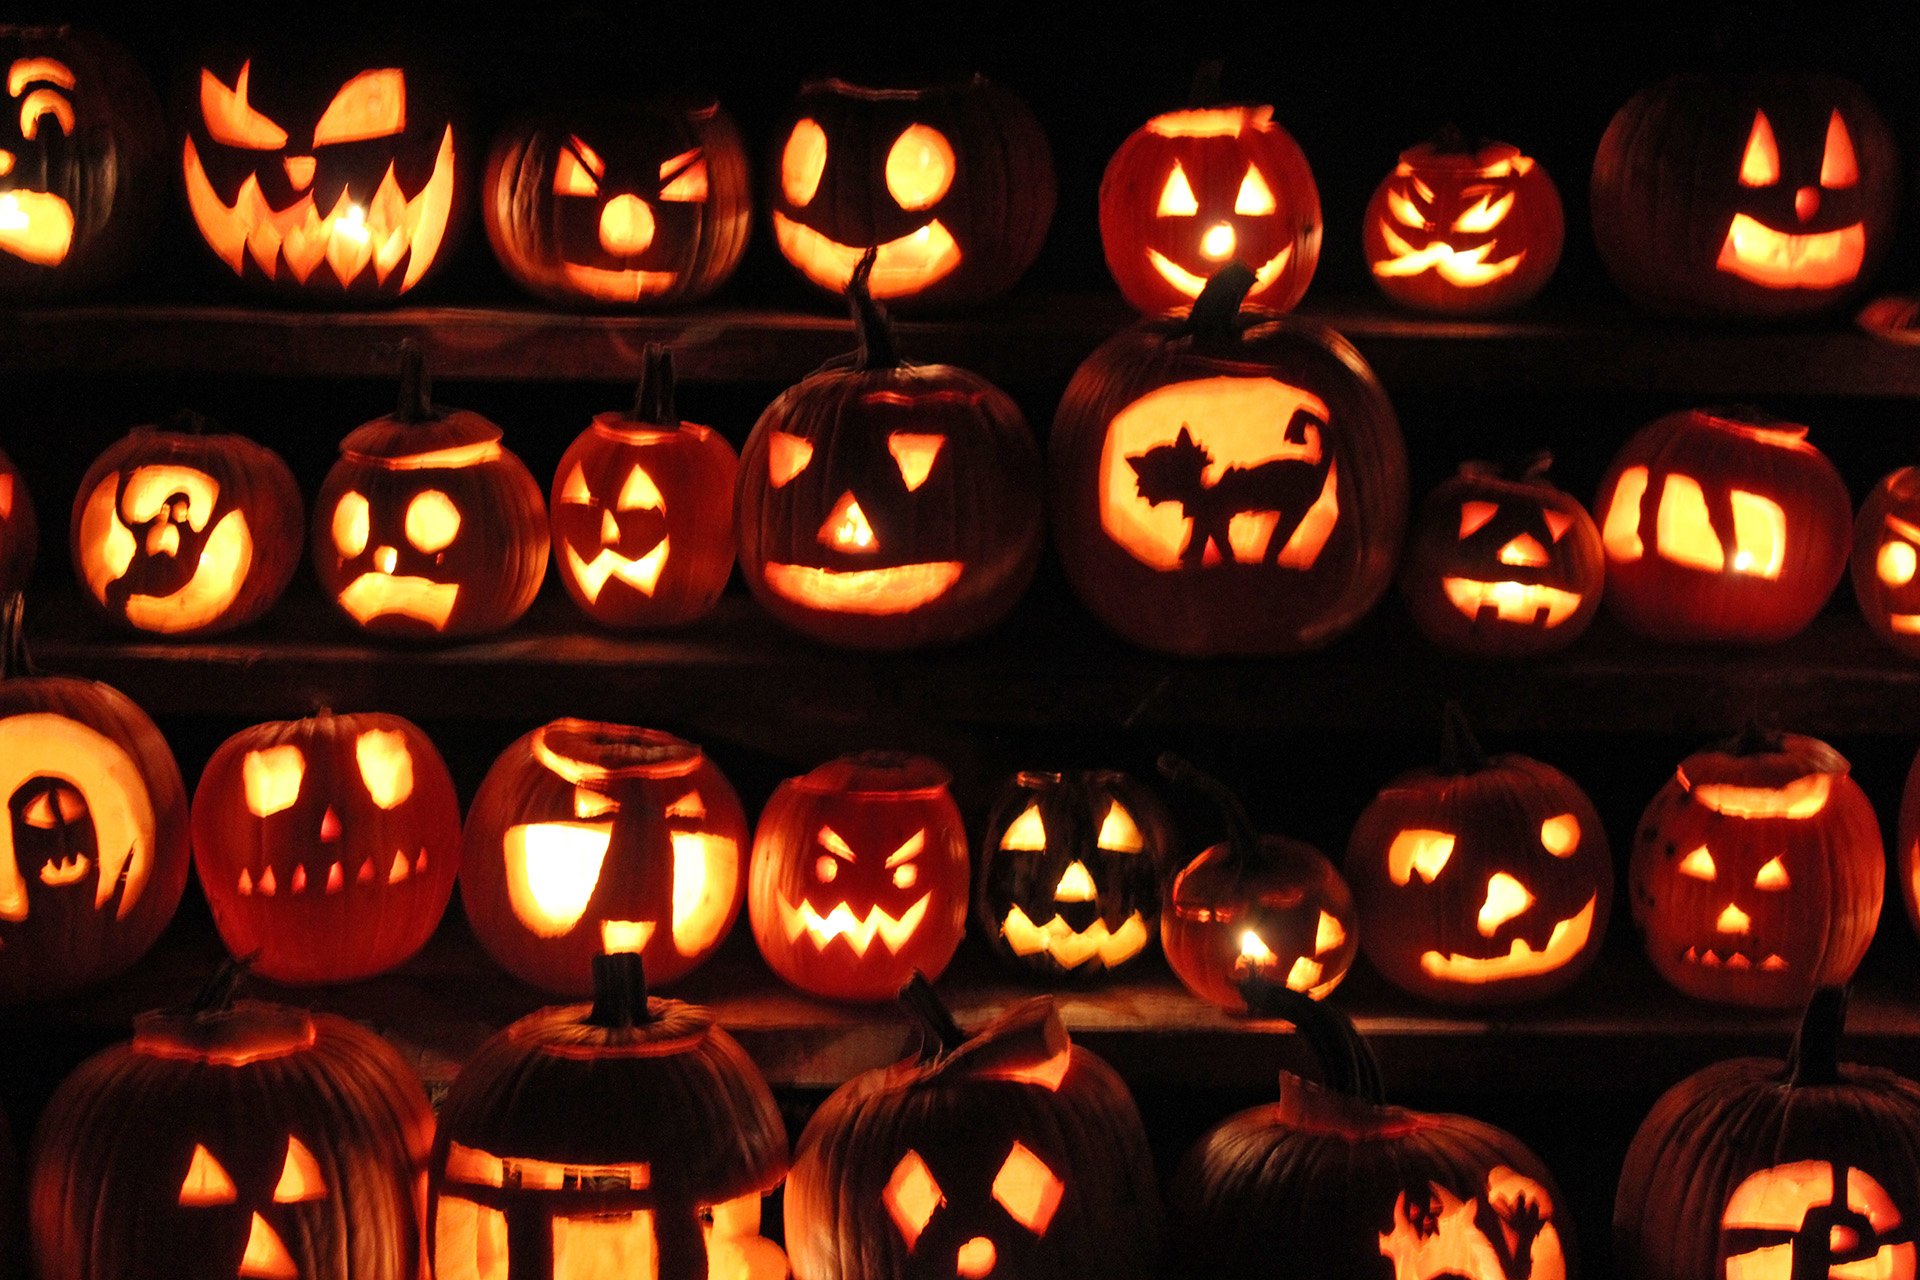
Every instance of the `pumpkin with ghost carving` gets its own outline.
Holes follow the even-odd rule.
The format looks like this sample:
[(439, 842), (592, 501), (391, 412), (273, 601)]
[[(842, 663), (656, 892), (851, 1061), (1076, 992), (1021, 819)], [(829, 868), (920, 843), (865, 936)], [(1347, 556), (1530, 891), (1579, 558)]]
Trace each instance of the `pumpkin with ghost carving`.
[(234, 998), (230, 976), (222, 973), (190, 1006), (136, 1017), (132, 1042), (116, 1044), (83, 1063), (58, 1089), (39, 1123), (31, 1177), (31, 1229), (37, 1274), (45, 1280), (157, 1280), (185, 1276), (219, 1280), (416, 1280), (421, 1273), (423, 1189), (434, 1120), (419, 1078), (383, 1039), (340, 1016)]
[(605, 411), (568, 447), (556, 470), (549, 508), (553, 558), (569, 597), (595, 622), (622, 629), (668, 627), (697, 619), (714, 608), (731, 574), (734, 558), (732, 506), (738, 463), (733, 447), (713, 429), (680, 420), (675, 411), (673, 361), (668, 347), (649, 343), (642, 377), (631, 412)]
[(584, 994), (592, 989), (594, 957), (604, 954), (638, 952), (654, 982), (672, 982), (700, 965), (729, 933), (745, 899), (749, 821), (731, 785), (699, 747), (658, 730), (565, 718), (537, 728), (507, 748), (488, 772), (468, 812), (460, 874), (462, 907), (478, 939), (502, 966), (534, 986), (564, 994)]
[(259, 724), (228, 738), (209, 759), (195, 792), (192, 813), (195, 864), (222, 940), (235, 957), (249, 957), (253, 972), (283, 984), (353, 981), (394, 967), (415, 953), (437, 926), (452, 894), (460, 859), (460, 811), (448, 770), (426, 735), (409, 721), (387, 713), (330, 714), (324, 711), (307, 719)]
[(264, 615), (282, 594), (301, 558), (305, 530), (301, 493), (290, 469), (276, 452), (243, 436), (220, 432), (216, 424), (196, 414), (182, 413), (160, 427), (140, 427), (106, 450), (84, 475), (73, 505), (70, 545), (76, 573), (93, 604), (112, 622), (134, 630), (178, 636), (213, 634), (244, 626)]
[(1845, 482), (1828, 458), (1807, 439), (1808, 429), (1749, 408), (1688, 410), (1666, 415), (1644, 426), (1623, 446), (1603, 479), (1594, 506), (1606, 555), (1606, 606), (1622, 623), (1640, 634), (1669, 642), (1763, 644), (1785, 640), (1805, 628), (1821, 610), (1845, 571), (1854, 520)]
[(1696, 1280), (1703, 1275), (1738, 1280), (1794, 1280), (1806, 1277), (1912, 1280), (1916, 1274), (1916, 1222), (1920, 1222), (1920, 1084), (1883, 1068), (1840, 1062), (1845, 996), (1841, 988), (1821, 990), (1808, 1006), (1789, 1059), (1741, 1058), (1711, 1065), (1670, 1088), (1653, 1107), (1629, 1146), (1612, 1214), (1615, 1254), (1623, 1274), (1642, 1280)]
[(1907, 656), (1920, 656), (1920, 588), (1914, 581), (1920, 574), (1920, 467), (1903, 467), (1884, 477), (1864, 500), (1855, 521), (1850, 566), (1855, 598), (1869, 627), (1883, 641)]
[(475, 412), (432, 405), (422, 357), (416, 345), (403, 344), (400, 402), (394, 415), (370, 421), (347, 435), (316, 499), (311, 543), (314, 568), (323, 590), (352, 621), (370, 634), (401, 639), (447, 639), (485, 634), (512, 626), (532, 603), (545, 572), (549, 547), (547, 515), (540, 487), (519, 457), (503, 446), (501, 428)]
[(0, 597), (22, 590), (31, 576), (38, 547), (38, 524), (32, 500), (23, 475), (4, 452), (0, 452)]
[(1161, 1212), (1144, 1127), (1124, 1082), (1105, 1062), (1071, 1040), (1051, 997), (1036, 997), (1016, 1003), (970, 1036), (959, 1030), (926, 983), (918, 981), (901, 997), (922, 1024), (922, 1054), (853, 1078), (828, 1098), (801, 1133), (785, 1195), (786, 1240), (796, 1280), (978, 1280), (988, 1277), (1100, 1277), (1106, 1280), (1145, 1280), (1155, 1274)]
[(0, 623), (0, 1004), (47, 999), (119, 974), (146, 953), (173, 916), (184, 890), (191, 860), (186, 793), (174, 757), (155, 723), (119, 690), (92, 680), (34, 674), (21, 636), (22, 602), (17, 594), (7, 601)]
[(1595, 240), (1614, 282), (1637, 301), (1657, 311), (1720, 318), (1769, 320), (1814, 314), (1841, 303), (1874, 275), (1895, 232), (1902, 168), (1894, 133), (1859, 86), (1831, 75), (1798, 72), (1678, 76), (1638, 93), (1615, 114), (1595, 154), (1590, 199)]
[(1797, 1008), (1818, 986), (1844, 983), (1854, 974), (1876, 930), (1884, 897), (1886, 862), (1880, 829), (1871, 804), (1837, 750), (1815, 738), (1748, 730), (1737, 739), (1690, 755), (1650, 803), (1636, 830), (1629, 870), (1630, 897), (1652, 966), (1675, 988), (1697, 999), (1770, 1008)]

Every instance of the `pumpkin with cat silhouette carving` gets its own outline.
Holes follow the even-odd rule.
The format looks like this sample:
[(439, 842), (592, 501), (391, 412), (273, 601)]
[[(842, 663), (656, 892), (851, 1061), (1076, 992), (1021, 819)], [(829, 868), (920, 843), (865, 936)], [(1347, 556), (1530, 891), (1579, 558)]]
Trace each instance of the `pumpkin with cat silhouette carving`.
[(1146, 321), (1110, 339), (1080, 366), (1061, 401), (1050, 440), (1049, 465), (1054, 535), (1069, 581), (1090, 610), (1121, 636), (1148, 649), (1191, 656), (1282, 654), (1320, 648), (1359, 621), (1391, 582), (1410, 507), (1408, 468), (1397, 416), (1370, 368), (1344, 338), (1320, 325), (1243, 305), (1253, 274), (1236, 264), (1211, 280), (1190, 313)]

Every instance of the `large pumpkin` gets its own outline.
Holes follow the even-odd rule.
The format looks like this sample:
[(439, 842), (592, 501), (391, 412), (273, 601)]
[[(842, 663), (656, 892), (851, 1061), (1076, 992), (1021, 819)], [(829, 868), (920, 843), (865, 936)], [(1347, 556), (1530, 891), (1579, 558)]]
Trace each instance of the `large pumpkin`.
[(1858, 85), (1809, 71), (1728, 76), (1684, 75), (1639, 92), (1614, 115), (1595, 155), (1590, 196), (1595, 241), (1617, 285), (1640, 303), (1665, 313), (1768, 320), (1810, 314), (1838, 305), (1872, 277), (1892, 241), (1898, 207), (1901, 164), (1893, 132)]
[(1848, 762), (1827, 744), (1805, 736), (1748, 731), (1736, 740), (1689, 756), (1645, 810), (1636, 833), (1629, 869), (1632, 909), (1654, 967), (1676, 988), (1698, 999), (1777, 1008), (1797, 1007), (1819, 986), (1847, 982), (1863, 958), (1877, 926), (1884, 896), (1885, 854), (1874, 808), (1848, 772)]
[(254, 1280), (415, 1280), (421, 1274), (423, 1189), (434, 1120), (419, 1080), (392, 1047), (344, 1018), (233, 997), (224, 974), (186, 1010), (142, 1014), (132, 1039), (93, 1056), (61, 1084), (40, 1122), (32, 1165), (31, 1221), (34, 1255), (41, 1280), (156, 1280), (184, 1276)]
[(440, 1111), (431, 1164), (429, 1220), (433, 1273), (445, 1280), (782, 1280), (787, 1273), (779, 1246), (760, 1237), (761, 1199), (787, 1171), (787, 1137), (776, 1103), (750, 1058), (704, 1008), (646, 996), (639, 955), (596, 957), (593, 1004), (541, 1009), (493, 1036), (474, 1053), (453, 1082)]
[(1881, 479), (1862, 504), (1855, 522), (1850, 565), (1855, 598), (1866, 623), (1883, 641), (1908, 656), (1920, 656), (1920, 587), (1914, 584), (1920, 576), (1920, 467), (1903, 467)]
[(734, 790), (699, 747), (658, 730), (565, 718), (535, 729), (508, 747), (491, 767), (468, 812), (460, 877), (462, 903), (475, 934), (499, 964), (534, 986), (569, 995), (592, 990), (595, 956), (638, 951), (658, 982), (676, 980), (702, 963), (731, 930), (745, 897), (749, 823)]
[(1658, 1101), (1632, 1140), (1619, 1184), (1613, 1219), (1616, 1263), (1627, 1280), (1795, 1280), (1799, 1277), (1875, 1277), (1879, 1280), (1910, 1280), (1916, 1273), (1916, 1223), (1920, 1221), (1920, 1085), (1887, 1070), (1839, 1062), (1845, 991), (1827, 988), (1811, 1001), (1788, 1061), (1746, 1057), (1709, 1066), (1675, 1085)]
[(4, 452), (0, 452), (0, 597), (23, 590), (31, 576), (37, 552), (38, 524), (30, 493), (23, 476)]
[(563, 304), (655, 306), (694, 302), (710, 294), (730, 277), (746, 247), (752, 210), (745, 145), (731, 117), (716, 103), (665, 99), (644, 103), (606, 103), (519, 122), (506, 128), (493, 143), (483, 186), (483, 220), (495, 255), (512, 279), (535, 296)]
[(1050, 148), (1038, 121), (1019, 96), (977, 75), (968, 80), (909, 88), (869, 88), (833, 78), (804, 84), (781, 136), (771, 182), (774, 238), (787, 260), (812, 284), (836, 296), (846, 290), (863, 255), (874, 251), (871, 294), (900, 309), (978, 302), (1005, 294), (1037, 256), (1054, 210), (1055, 180)]
[(276, 452), (245, 437), (219, 432), (216, 423), (186, 412), (161, 427), (141, 426), (102, 453), (82, 479), (72, 510), (70, 544), (75, 570), (93, 604), (113, 623), (136, 630), (183, 636), (213, 634), (243, 626), (266, 614), (285, 589), (301, 557), (305, 531), (301, 492), (290, 469)]
[(861, 349), (782, 393), (758, 418), (743, 451), (734, 506), (741, 571), (756, 598), (780, 621), (820, 641), (860, 648), (895, 649), (954, 642), (988, 628), (1007, 615), (1033, 575), (1043, 538), (1038, 451), (1023, 415), (1008, 395), (978, 376), (953, 366), (908, 364), (895, 353), (890, 323), (866, 291), (870, 259), (856, 273), (849, 290)]
[(989, 1276), (1145, 1280), (1154, 1275), (1160, 1216), (1155, 1179), (1141, 1120), (1124, 1083), (1102, 1060), (1071, 1041), (1051, 998), (1039, 996), (1014, 1005), (970, 1037), (964, 1035), (922, 981), (902, 997), (923, 1023), (923, 1055), (855, 1077), (835, 1092), (812, 1117), (799, 1141), (785, 1196), (786, 1238), (796, 1280), (974, 1280)]
[(1054, 539), (1075, 592), (1109, 627), (1144, 647), (1187, 655), (1287, 653), (1322, 646), (1356, 622), (1390, 584), (1409, 503), (1406, 455), (1392, 406), (1365, 362), (1341, 337), (1315, 325), (1239, 306), (1254, 273), (1234, 264), (1215, 277), (1187, 317), (1145, 321), (1106, 342), (1080, 366), (1062, 398), (1049, 443)]
[(1748, 409), (1712, 409), (1671, 413), (1644, 426), (1625, 444), (1607, 471), (1594, 504), (1606, 555), (1606, 607), (1628, 627), (1652, 638), (1674, 642), (1771, 644), (1800, 632), (1818, 614), (1845, 571), (1852, 532), (1851, 507), (1845, 483), (1828, 458), (1807, 440), (1807, 428)]
[(124, 49), (93, 33), (65, 26), (0, 25), (0, 65), (6, 72), (5, 98), (0, 101), (0, 297), (10, 301), (66, 297), (111, 283), (136, 263), (151, 231), (164, 189), (166, 144), (159, 103), (142, 70)]
[(21, 632), (23, 607), (18, 594), (8, 599), (0, 626), (0, 1004), (52, 997), (118, 974), (144, 955), (171, 919), (183, 894), (190, 862), (187, 799), (178, 767), (159, 729), (129, 698), (109, 686), (90, 680), (32, 674)]
[(1402, 1280), (1565, 1280), (1574, 1273), (1570, 1217), (1547, 1169), (1518, 1139), (1484, 1122), (1463, 1116), (1417, 1112), (1383, 1103), (1377, 1064), (1345, 1014), (1297, 993), (1259, 983), (1247, 995), (1259, 1016), (1290, 1020), (1319, 1062), (1322, 1085), (1282, 1072), (1278, 1101), (1230, 1116), (1191, 1148), (1169, 1185), (1169, 1275), (1180, 1278), (1239, 1277), (1245, 1280), (1351, 1280), (1360, 1276)]

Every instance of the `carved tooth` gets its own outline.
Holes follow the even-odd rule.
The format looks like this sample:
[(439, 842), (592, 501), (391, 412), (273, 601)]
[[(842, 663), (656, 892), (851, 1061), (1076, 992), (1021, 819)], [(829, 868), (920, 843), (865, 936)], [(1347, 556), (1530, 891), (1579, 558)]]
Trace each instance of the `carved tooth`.
[(1732, 970), (1746, 971), (1752, 969), (1752, 963), (1746, 955), (1737, 952), (1730, 955), (1726, 962), (1726, 967)]
[(1783, 958), (1775, 953), (1768, 956), (1761, 966), (1763, 972), (1785, 972), (1789, 967)]
[(238, 893), (242, 896), (251, 896), (253, 892), (253, 881), (249, 871), (243, 868), (238, 878)]
[(303, 865), (297, 865), (293, 873), (290, 883), (290, 893), (297, 894), (304, 892), (307, 886), (308, 877)]
[(330, 895), (340, 893), (344, 886), (344, 876), (342, 864), (338, 861), (331, 863), (325, 888), (325, 892)]
[(362, 884), (372, 884), (376, 874), (373, 861), (369, 856), (363, 863), (356, 876), (357, 881)]
[(277, 883), (272, 868), (268, 867), (264, 870), (257, 883), (258, 890), (261, 895), (270, 897), (275, 895), (277, 890)]
[(403, 852), (396, 851), (387, 878), (389, 884), (397, 883), (407, 878), (411, 873), (411, 867)]
[(1720, 959), (1716, 952), (1712, 949), (1708, 949), (1702, 954), (1701, 963), (1707, 967), (1720, 967), (1721, 963)]

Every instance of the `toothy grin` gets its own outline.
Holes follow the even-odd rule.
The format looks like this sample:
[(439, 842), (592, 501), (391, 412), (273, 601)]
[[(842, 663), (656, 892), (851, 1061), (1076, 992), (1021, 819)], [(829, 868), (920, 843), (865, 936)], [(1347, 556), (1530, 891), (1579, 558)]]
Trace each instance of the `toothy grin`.
[(663, 537), (653, 549), (638, 559), (630, 559), (608, 548), (602, 548), (591, 561), (583, 559), (570, 543), (564, 546), (564, 552), (575, 581), (590, 602), (596, 601), (610, 579), (617, 578), (649, 598), (653, 595), (669, 554), (669, 540)]
[(1461, 614), (1476, 621), (1489, 609), (1500, 621), (1551, 628), (1558, 626), (1577, 611), (1582, 599), (1577, 593), (1554, 587), (1510, 581), (1486, 582), (1454, 577), (1442, 578), (1441, 587), (1448, 599)]
[(1514, 938), (1506, 956), (1478, 957), (1429, 951), (1422, 954), (1420, 966), (1424, 973), (1437, 980), (1479, 984), (1508, 979), (1536, 976), (1558, 970), (1570, 962), (1587, 945), (1596, 913), (1597, 899), (1595, 894), (1577, 914), (1555, 923), (1544, 949), (1536, 952), (1524, 939)]
[[(395, 884), (427, 870), (428, 852), (423, 848), (411, 863), (404, 853), (397, 851), (383, 875), (372, 858), (366, 859), (354, 874), (355, 882), (364, 886), (382, 879), (388, 884)], [(272, 867), (267, 867), (257, 878), (247, 869), (242, 869), (237, 879), (236, 889), (240, 896), (275, 897), (281, 892), (281, 886)], [(326, 880), (319, 891), (328, 896), (340, 893), (346, 888), (347, 871), (339, 860), (330, 864)], [(309, 890), (310, 880), (304, 865), (296, 865), (285, 887), (288, 895), (301, 895)]]
[(1469, 249), (1456, 249), (1445, 242), (1433, 241), (1422, 249), (1416, 249), (1389, 226), (1382, 224), (1380, 229), (1391, 258), (1374, 263), (1372, 269), (1376, 275), (1385, 278), (1410, 277), (1431, 270), (1451, 284), (1465, 288), (1479, 287), (1509, 275), (1518, 268), (1525, 256), (1525, 249), (1499, 261), (1488, 262), (1494, 247), (1491, 242)]
[(1763, 972), (1773, 973), (1786, 972), (1790, 966), (1779, 954), (1769, 953), (1756, 964), (1754, 954), (1733, 949), (1727, 950), (1724, 955), (1712, 948), (1689, 947), (1681, 958), (1687, 963), (1706, 968), (1723, 968), (1736, 971), (1749, 971), (1757, 969)]
[(837, 572), (817, 567), (770, 562), (765, 565), (763, 579), (775, 593), (793, 603), (834, 612), (884, 616), (909, 612), (928, 604), (946, 593), (960, 578), (964, 565), (956, 560)]
[[(878, 245), (868, 285), (873, 298), (885, 299), (922, 290), (948, 275), (962, 260), (957, 241), (937, 218), (914, 231)], [(777, 241), (784, 255), (815, 283), (836, 292), (844, 291), (867, 248), (840, 243), (775, 211), (773, 218)]]
[(1775, 230), (1742, 213), (1734, 215), (1716, 265), (1718, 270), (1769, 288), (1795, 288), (1828, 289), (1849, 284), (1855, 279), (1864, 260), (1866, 238), (1863, 224), (1857, 223), (1828, 232), (1795, 234)]
[(897, 918), (877, 906), (870, 908), (864, 918), (857, 917), (846, 903), (837, 903), (824, 918), (809, 901), (795, 905), (782, 898), (778, 904), (782, 926), (790, 944), (805, 932), (817, 948), (823, 950), (836, 937), (844, 938), (856, 956), (864, 956), (877, 937), (890, 953), (897, 954), (915, 934), (929, 906), (931, 895), (925, 894)]
[(1920, 614), (1891, 614), (1888, 619), (1889, 626), (1894, 632), (1902, 634), (1920, 634)]
[(1104, 919), (1097, 919), (1085, 930), (1075, 931), (1062, 916), (1056, 915), (1037, 927), (1018, 905), (1011, 907), (1002, 925), (1002, 935), (1015, 954), (1024, 957), (1044, 952), (1064, 968), (1076, 968), (1097, 956), (1104, 966), (1111, 968), (1134, 956), (1145, 946), (1148, 936), (1144, 918), (1135, 911), (1116, 929), (1110, 930)]
[(85, 854), (76, 854), (71, 857), (57, 862), (50, 861), (43, 864), (39, 873), (40, 882), (50, 887), (61, 887), (78, 882), (86, 875), (91, 866), (91, 861)]
[[(1197, 298), (1207, 282), (1205, 278), (1188, 271), (1157, 251), (1149, 248), (1147, 252), (1150, 263), (1164, 280), (1175, 289), (1188, 297)], [(1291, 258), (1293, 246), (1287, 245), (1255, 270), (1255, 281), (1248, 293), (1249, 298), (1255, 296), (1273, 284), (1286, 268)]]

